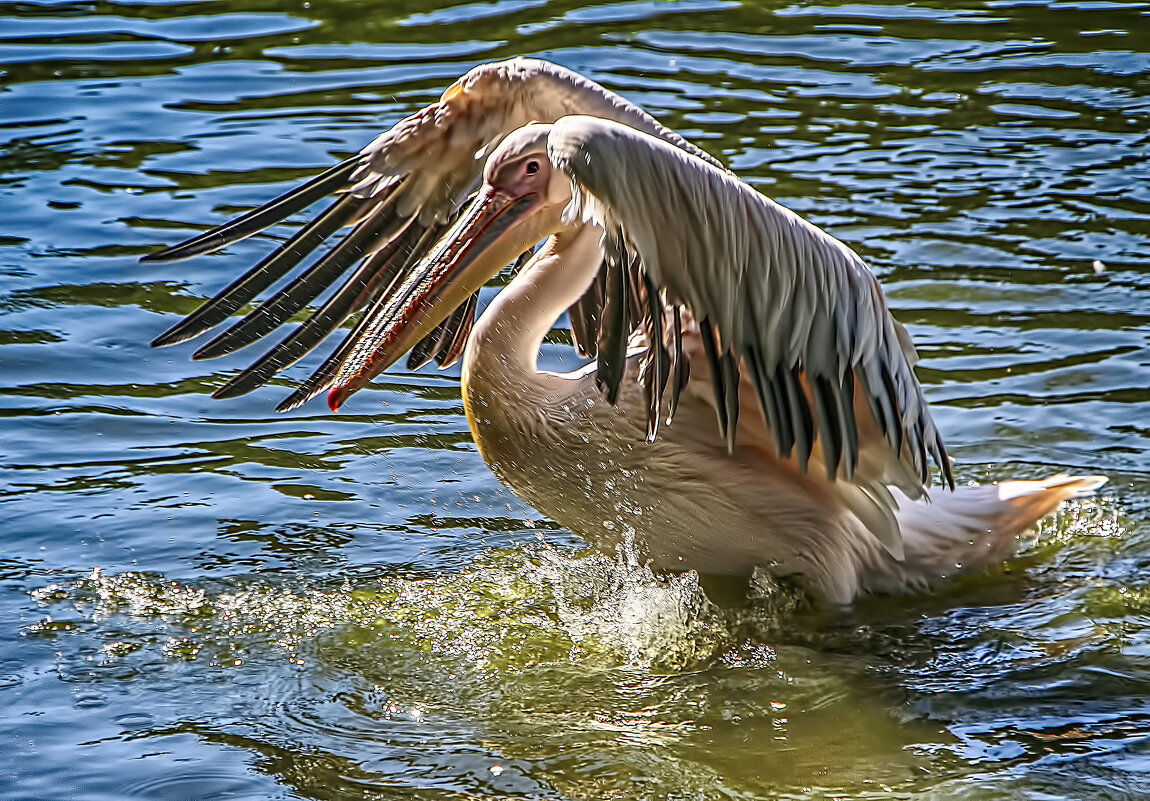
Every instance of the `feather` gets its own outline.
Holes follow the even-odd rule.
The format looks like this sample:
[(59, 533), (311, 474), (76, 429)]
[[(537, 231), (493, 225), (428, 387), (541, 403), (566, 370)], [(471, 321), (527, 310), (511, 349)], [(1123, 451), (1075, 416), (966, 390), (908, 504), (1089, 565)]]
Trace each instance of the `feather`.
[(852, 480), (859, 458), (859, 437), (857, 424), (854, 411), (854, 372), (848, 369), (843, 375), (838, 389), (834, 394), (838, 402), (838, 416), (843, 436), (843, 478), (848, 481)]
[(837, 476), (839, 463), (842, 457), (843, 439), (842, 424), (839, 418), (839, 405), (828, 379), (822, 376), (815, 376), (812, 382), (812, 396), (814, 403), (815, 419), (817, 423), (828, 480), (833, 482)]
[(247, 272), (200, 306), (195, 311), (152, 341), (152, 347), (162, 347), (177, 344), (196, 337), (219, 324), (292, 270), (328, 237), (348, 222), (355, 213), (357, 205), (364, 201), (346, 194), (330, 206), (315, 220), (300, 229), (285, 243)]
[(246, 369), (217, 390), (213, 397), (235, 397), (251, 391), (271, 379), (276, 373), (297, 361), (313, 349), (356, 311), (365, 307), (394, 281), (411, 257), (412, 248), (424, 231), (417, 221), (411, 221), (405, 231), (363, 263), (347, 281), (317, 310), (291, 333)]
[(427, 336), (418, 342), (410, 351), (406, 366), (408, 370), (417, 370), (435, 359), (441, 368), (455, 362), (458, 355), (448, 363), (448, 357), (452, 355), (452, 349), (458, 347), (461, 355), (462, 349), (460, 341), (465, 342), (474, 317), (478, 293), (470, 296), (468, 300), (456, 309)]
[(673, 315), (672, 326), (672, 341), (673, 345), (672, 364), (671, 391), (668, 403), (667, 424), (670, 425), (678, 406), (681, 390), (686, 387), (689, 374), (689, 364), (683, 349), (681, 307), (675, 304), (672, 308)]
[(449, 339), (454, 337), (455, 329), (462, 324), (462, 315), (466, 306), (461, 306), (438, 325), (426, 336), (414, 345), (407, 356), (406, 368), (410, 371), (415, 371), (434, 360), (437, 354), (449, 345)]
[(436, 355), (436, 361), (441, 369), (449, 367), (456, 363), (462, 356), (471, 331), (475, 322), (479, 297), (479, 293), (473, 293), (461, 308), (460, 322), (455, 329), (453, 336), (447, 341), (445, 346)]
[(241, 240), (281, 221), (341, 188), (362, 161), (362, 155), (357, 155), (330, 168), (314, 178), (250, 212), (225, 224), (178, 244), (141, 258), (141, 262), (169, 262), (189, 258), (214, 251)]
[[(225, 225), (142, 259), (151, 262), (170, 261), (216, 250), (286, 218), (333, 192), (344, 191), (344, 196), (278, 250), (190, 316), (152, 341), (155, 347), (183, 342), (221, 323), (286, 275), (323, 241), (347, 223), (361, 223), (322, 263), (248, 320), (200, 352), (201, 357), (221, 354), (266, 335), (314, 299), (342, 265), (343, 269), (378, 245), (382, 228), (372, 232), (371, 214), (382, 203), (393, 203), (398, 218), (416, 218), (421, 228), (437, 228), (456, 212), (482, 172), (479, 157), (527, 120), (553, 121), (574, 113), (592, 113), (619, 121), (664, 140), (716, 165), (717, 161), (620, 96), (563, 67), (540, 60), (519, 58), (477, 66), (449, 88), (440, 100), (401, 120), (358, 154), (265, 205)], [(339, 308), (334, 307), (306, 331), (307, 347), (295, 339), (290, 350), (270, 350), (238, 383), (230, 382), (215, 394), (226, 398), (271, 376), (273, 365), (291, 363), (287, 353), (304, 352), (340, 324)], [(316, 373), (279, 408), (290, 408), (331, 384), (340, 366), (366, 357), (347, 339)], [(447, 363), (459, 358), (471, 323), (464, 323), (440, 352)], [(360, 305), (363, 299), (379, 295), (344, 286), (340, 304)], [(588, 313), (585, 327), (591, 334), (583, 345), (597, 351), (598, 322)], [(370, 321), (354, 329), (370, 335)], [(363, 282), (362, 272), (357, 270), (349, 281)], [(423, 240), (420, 246), (426, 250), (434, 240)]]
[(571, 326), (572, 337), (579, 353), (584, 356), (594, 358), (598, 353), (597, 339), (604, 300), (604, 286), (606, 265), (602, 264), (595, 278), (579, 300), (568, 309)]
[(719, 353), (716, 345), (714, 331), (710, 321), (704, 318), (699, 323), (700, 333), (709, 367), (712, 387), (716, 403), (715, 407), (720, 435), (725, 441), (730, 441), (729, 432), (734, 426), (734, 421), (730, 420), (728, 416), (729, 405), (726, 399), (727, 385), (724, 379), (724, 368), (720, 361)]
[(779, 397), (773, 382), (767, 372), (760, 353), (757, 348), (749, 348), (746, 359), (764, 417), (775, 443), (777, 453), (784, 459), (788, 456), (793, 448), (794, 436), (784, 412), (779, 403)]
[[(913, 475), (929, 477), (922, 469), (928, 449), (947, 484), (948, 458), (912, 369), (913, 346), (889, 312), (876, 280), (860, 257), (840, 242), (726, 172), (660, 140), (608, 120), (569, 115), (553, 125), (547, 143), (552, 164), (573, 179), (572, 215), (577, 209), (584, 219), (619, 226), (658, 289), (714, 328), (714, 342), (704, 338), (714, 368), (730, 353), (737, 371), (739, 360), (756, 359), (751, 372), (766, 418), (777, 417), (771, 433), (779, 453), (790, 452), (792, 436), (798, 462), (805, 471), (816, 438), (823, 443), (827, 467), (837, 476), (853, 475), (858, 463), (852, 373), (865, 376), (868, 404), (891, 444), (886, 468), (873, 461), (862, 481), (877, 485), (884, 475), (896, 476), (905, 492), (921, 494), (923, 486), (904, 480)], [(719, 408), (734, 402), (720, 386)], [(724, 433), (734, 428), (735, 420), (720, 420)]]
[(665, 311), (657, 289), (646, 272), (642, 270), (643, 291), (647, 307), (643, 319), (643, 323), (648, 343), (648, 350), (643, 371), (643, 384), (648, 406), (647, 429), (647, 443), (653, 442), (657, 434), (664, 393), (670, 374), (670, 357), (664, 342), (664, 325)]
[(739, 358), (729, 347), (723, 354), (721, 361), (722, 376), (726, 406), (725, 415), (727, 422), (726, 442), (728, 453), (734, 453), (739, 414), (739, 389), (740, 379)]
[(265, 336), (292, 317), (336, 281), (351, 266), (376, 252), (401, 235), (409, 221), (393, 213), (388, 204), (359, 223), (347, 236), (313, 265), (258, 308), (201, 348), (192, 357), (196, 359), (213, 358), (233, 352)]
[(627, 341), (630, 330), (629, 313), (631, 305), (627, 272), (627, 255), (621, 232), (617, 229), (613, 232), (604, 232), (602, 243), (605, 272), (604, 301), (598, 343), (596, 383), (612, 405), (616, 402), (621, 381), (625, 370)]
[[(310, 377), (303, 382), (292, 394), (277, 406), (277, 411), (286, 411), (296, 408), (322, 392), (347, 381), (349, 376), (364, 368), (378, 347), (379, 332), (383, 328), (382, 321), (388, 310), (383, 300), (410, 275), (411, 269), (452, 224), (453, 219), (449, 218), (423, 230), (421, 235), (395, 271), (395, 277), (383, 291), (381, 297), (375, 297), (370, 301), (364, 314), (340, 344)], [(417, 221), (413, 226), (423, 227)]]
[(814, 425), (809, 406), (801, 385), (798, 366), (788, 369), (781, 366), (776, 374), (784, 389), (787, 412), (794, 433), (796, 454), (800, 468), (804, 473), (808, 465), (814, 442)]

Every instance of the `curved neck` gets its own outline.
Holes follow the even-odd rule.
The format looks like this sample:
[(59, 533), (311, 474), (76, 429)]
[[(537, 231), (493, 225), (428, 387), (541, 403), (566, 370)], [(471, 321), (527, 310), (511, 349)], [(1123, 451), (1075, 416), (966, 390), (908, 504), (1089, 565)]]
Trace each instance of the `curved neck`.
[(562, 313), (580, 298), (593, 281), (601, 262), (599, 243), (601, 232), (597, 226), (583, 225), (576, 229), (552, 236), (505, 289), (500, 292), (483, 313), (467, 342), (463, 369), (467, 375), (479, 371), (500, 374), (511, 372), (536, 373), (538, 353), (545, 336)]

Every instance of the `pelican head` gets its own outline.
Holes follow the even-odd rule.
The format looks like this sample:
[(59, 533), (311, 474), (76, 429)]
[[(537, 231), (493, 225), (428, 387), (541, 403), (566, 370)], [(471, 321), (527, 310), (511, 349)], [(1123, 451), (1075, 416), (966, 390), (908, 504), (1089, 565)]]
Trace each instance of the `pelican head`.
[(484, 183), (473, 206), (465, 216), (471, 220), (465, 229), (453, 228), (443, 239), (465, 242), (474, 237), (484, 237), (477, 244), (483, 249), (493, 249), (499, 242), (499, 250), (490, 254), (498, 260), (505, 251), (513, 258), (547, 236), (563, 230), (562, 212), (572, 197), (570, 178), (553, 167), (548, 155), (548, 141), (553, 125), (533, 123), (514, 131), (493, 151), (484, 168)]
[(329, 393), (329, 404), (334, 410), (349, 396), (387, 368), (434, 329), (504, 267), (540, 241), (567, 228), (563, 213), (572, 198), (571, 178), (553, 167), (546, 151), (551, 124), (531, 124), (510, 133), (490, 155), (483, 170), (484, 183), (471, 204), (390, 297), (379, 327), (363, 344), (374, 348), (371, 359)]

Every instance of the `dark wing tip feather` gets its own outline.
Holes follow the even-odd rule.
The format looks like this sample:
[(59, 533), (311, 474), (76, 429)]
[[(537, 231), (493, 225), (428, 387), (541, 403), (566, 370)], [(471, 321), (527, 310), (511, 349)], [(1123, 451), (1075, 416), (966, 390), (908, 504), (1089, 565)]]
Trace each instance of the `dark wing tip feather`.
[(657, 436), (663, 399), (670, 373), (670, 356), (664, 341), (664, 327), (665, 311), (659, 291), (651, 277), (637, 259), (633, 264), (642, 301), (639, 305), (640, 318), (648, 343), (648, 349), (640, 370), (647, 407), (647, 443), (653, 442)]
[(708, 361), (712, 388), (716, 401), (716, 411), (718, 425), (721, 437), (726, 441), (730, 424), (728, 417), (728, 405), (726, 399), (726, 387), (723, 376), (723, 369), (717, 347), (713, 327), (709, 319), (705, 318), (699, 321), (700, 332), (705, 354)]
[(453, 336), (446, 342), (445, 346), (436, 354), (435, 359), (441, 369), (448, 368), (457, 362), (462, 356), (476, 319), (479, 296), (478, 291), (470, 297), (463, 308), (460, 323), (456, 328)]
[(330, 168), (314, 178), (265, 204), (223, 225), (172, 246), (142, 257), (141, 262), (162, 263), (180, 260), (211, 252), (243, 239), (280, 221), (342, 187), (361, 162), (362, 156), (356, 155)]
[(627, 255), (621, 229), (603, 234), (605, 281), (603, 310), (597, 346), (598, 350), (596, 380), (599, 387), (604, 390), (610, 404), (616, 403), (626, 364), (627, 339), (630, 332), (629, 313), (631, 302), (629, 298), (629, 281), (627, 273)]
[[(354, 217), (384, 201), (394, 190), (394, 185), (377, 197), (362, 199), (345, 195), (330, 205), (315, 219), (301, 228), (288, 240), (244, 274), (197, 308), (193, 313), (177, 323), (152, 341), (153, 348), (177, 344), (194, 338), (221, 323), (264, 290), (289, 273), (312, 251)], [(200, 354), (199, 358), (209, 358), (215, 346)], [(264, 220), (264, 226), (279, 222), (279, 217)], [(260, 209), (270, 208), (274, 202)]]
[[(143, 256), (139, 259), (139, 263), (168, 263), (190, 258), (220, 249), (233, 241), (238, 241), (241, 237), (231, 241), (222, 233), (223, 225), (172, 246), (166, 247)], [(233, 223), (244, 218), (238, 218)]]
[(858, 464), (860, 447), (858, 429), (854, 411), (854, 371), (848, 368), (844, 373), (835, 396), (839, 405), (839, 416), (842, 423), (844, 438), (843, 446), (844, 458), (843, 465), (844, 477), (850, 481)]
[(408, 370), (415, 371), (436, 359), (437, 355), (445, 351), (451, 344), (459, 327), (463, 325), (463, 317), (466, 310), (466, 303), (455, 310), (426, 336), (414, 345), (409, 353), (406, 365)]
[(740, 410), (739, 405), (739, 390), (740, 376), (739, 359), (732, 350), (727, 350), (723, 355), (721, 362), (726, 407), (725, 412), (727, 427), (726, 441), (728, 453), (734, 452)]
[(746, 359), (763, 413), (775, 445), (776, 451), (781, 458), (788, 458), (793, 450), (794, 444), (794, 435), (785, 400), (782, 395), (782, 387), (770, 377), (758, 347), (747, 348)]
[(593, 281), (578, 301), (568, 309), (572, 337), (577, 350), (581, 355), (592, 358), (596, 357), (598, 353), (597, 339), (600, 328), (604, 298), (605, 266), (601, 265)]
[[(317, 382), (313, 384), (304, 384), (299, 387), (275, 407), (275, 411), (279, 413), (289, 412), (301, 407), (325, 391), (331, 390), (331, 382), (325, 383)], [(338, 406), (332, 407), (329, 401), (329, 407), (333, 412), (338, 410)]]
[(683, 349), (682, 336), (682, 322), (681, 309), (680, 305), (674, 305), (672, 313), (672, 344), (671, 393), (668, 401), (667, 424), (671, 423), (677, 410), (681, 391), (686, 386), (689, 375), (689, 365)]
[(839, 408), (828, 378), (824, 376), (814, 376), (810, 381), (815, 414), (828, 480), (832, 481), (836, 479), (843, 452), (843, 439), (842, 422), (839, 418)]
[[(402, 242), (393, 242), (365, 261), (323, 305), (289, 335), (249, 367), (250, 380), (264, 384), (278, 372), (303, 357), (340, 326), (354, 311), (368, 305), (400, 272), (404, 271), (413, 257)], [(401, 238), (418, 239), (424, 227), (412, 222)]]
[(800, 370), (798, 365), (788, 368), (780, 365), (778, 376), (785, 389), (784, 394), (788, 410), (788, 414), (792, 422), (798, 460), (801, 471), (806, 472), (814, 441), (814, 424), (810, 408), (800, 384), (799, 374)]
[(158, 348), (180, 344), (194, 338), (204, 331), (185, 325), (186, 319), (165, 331), (149, 342), (149, 347)]
[(212, 358), (233, 352), (258, 340), (275, 330), (336, 282), (354, 263), (376, 252), (401, 233), (406, 219), (394, 213), (394, 205), (387, 204), (386, 208), (364, 219), (345, 237), (327, 253), (259, 307), (237, 322), (198, 351), (195, 358)]
[(250, 377), (250, 369), (241, 372), (213, 391), (211, 397), (216, 400), (224, 400), (239, 397), (249, 393), (265, 383), (267, 379), (254, 380)]

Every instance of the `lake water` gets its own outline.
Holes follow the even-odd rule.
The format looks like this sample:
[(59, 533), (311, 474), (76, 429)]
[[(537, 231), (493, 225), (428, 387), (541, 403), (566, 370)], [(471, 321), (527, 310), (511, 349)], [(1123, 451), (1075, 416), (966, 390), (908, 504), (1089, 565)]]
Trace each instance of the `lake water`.
[[(140, 2), (3, 2), (0, 12), (0, 791), (2, 799), (361, 799), (1138, 798), (1150, 795), (1150, 3), (1016, 0), (846, 3), (625, 2), (596, 5), (525, 0), (414, 9), (405, 2)], [(964, 482), (1078, 471), (1111, 477), (1103, 496), (1067, 507), (1005, 567), (931, 595), (868, 600), (849, 612), (813, 612), (772, 587), (699, 586), (692, 576), (666, 581), (594, 553), (501, 488), (470, 444), (455, 372), (393, 370), (334, 416), (319, 401), (284, 417), (271, 410), (308, 365), (238, 401), (212, 402), (208, 394), (251, 357), (191, 363), (191, 345), (152, 352), (146, 343), (273, 246), (266, 235), (187, 263), (140, 266), (138, 257), (265, 200), (359, 148), (477, 62), (535, 53), (585, 73), (633, 100), (865, 255), (920, 346), (920, 375)], [(558, 331), (545, 358), (573, 363)]]

